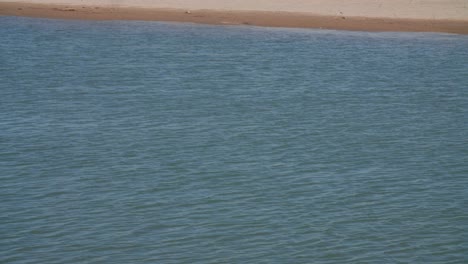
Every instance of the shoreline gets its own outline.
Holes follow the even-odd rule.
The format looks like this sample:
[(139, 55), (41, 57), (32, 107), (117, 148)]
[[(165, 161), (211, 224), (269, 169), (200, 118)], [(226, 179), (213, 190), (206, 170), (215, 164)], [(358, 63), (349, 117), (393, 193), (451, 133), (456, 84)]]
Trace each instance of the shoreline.
[(0, 2), (0, 16), (15, 16), (60, 19), (95, 20), (132, 20), (178, 22), (220, 25), (246, 25), (268, 27), (315, 28), (338, 30), (365, 31), (377, 32), (382, 31), (421, 32), (437, 32), (461, 34), (468, 34), (468, 20), (454, 19), (426, 19), (354, 16), (347, 16), (343, 14), (333, 15), (314, 14), (309, 12), (269, 11), (260, 11), (209, 9), (192, 10), (180, 8), (168, 8), (121, 6), (85, 4), (45, 4), (21, 2)]

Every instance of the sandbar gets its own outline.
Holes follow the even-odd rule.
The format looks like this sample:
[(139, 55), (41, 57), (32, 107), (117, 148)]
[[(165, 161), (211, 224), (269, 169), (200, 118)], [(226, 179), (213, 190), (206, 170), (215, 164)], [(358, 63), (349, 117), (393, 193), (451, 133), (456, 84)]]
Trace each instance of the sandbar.
[(13, 0), (0, 0), (0, 16), (19, 16), (65, 19), (106, 20), (133, 20), (186, 22), (208, 24), (231, 25), (245, 25), (277, 27), (314, 28), (346, 30), (373, 31), (441, 32), (463, 34), (468, 34), (468, 0), (325, 0), (239, 0), (235, 1), (219, 0)]

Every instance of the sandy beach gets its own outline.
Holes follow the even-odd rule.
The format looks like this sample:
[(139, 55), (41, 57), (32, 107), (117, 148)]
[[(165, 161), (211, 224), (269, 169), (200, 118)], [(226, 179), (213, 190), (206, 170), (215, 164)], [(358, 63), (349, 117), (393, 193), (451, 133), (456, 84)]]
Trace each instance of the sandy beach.
[(0, 0), (0, 15), (38, 17), (70, 19), (117, 20), (135, 20), (168, 21), (231, 25), (248, 25), (278, 27), (293, 27), (375, 31), (445, 32), (449, 33), (468, 34), (468, 0), (326, 0), (265, 0), (251, 1), (245, 0), (231, 1), (209, 0), (133, 0), (24, 0), (8, 1)]

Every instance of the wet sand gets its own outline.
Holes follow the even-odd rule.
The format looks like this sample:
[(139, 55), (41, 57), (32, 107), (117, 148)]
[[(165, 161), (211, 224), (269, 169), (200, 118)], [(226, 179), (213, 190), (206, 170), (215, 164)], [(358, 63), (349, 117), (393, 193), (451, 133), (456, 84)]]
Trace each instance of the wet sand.
[[(46, 3), (12, 2), (0, 1), (0, 15), (9, 16), (20, 16), (65, 19), (109, 20), (137, 20), (187, 22), (209, 24), (234, 25), (249, 25), (275, 27), (319, 28), (328, 29), (374, 31), (442, 32), (464, 34), (468, 34), (468, 9), (464, 8), (463, 2), (468, 2), (468, 0), (454, 1), (450, 7), (438, 11), (435, 7), (442, 8), (436, 5), (431, 8), (421, 8), (421, 12), (417, 11), (417, 5), (402, 11), (396, 10), (390, 12), (388, 7), (384, 10), (379, 10), (376, 5), (359, 9), (357, 4), (350, 4), (343, 6), (337, 6), (337, 0), (329, 0), (336, 6), (324, 5), (314, 10), (310, 4), (318, 0), (307, 1), (303, 0), (291, 2), (309, 3), (308, 10), (304, 5), (302, 11), (298, 11), (299, 5), (281, 6), (272, 4), (256, 5), (251, 6), (247, 4), (238, 6), (209, 4), (209, 0), (198, 1), (205, 4), (195, 5), (192, 0), (182, 3), (175, 2), (155, 1), (145, 5), (144, 0), (131, 2), (127, 1), (109, 1), (101, 0), (83, 1), (50, 0)], [(350, 0), (350, 3), (357, 3), (359, 0)], [(397, 3), (411, 0), (395, 0)], [(279, 4), (276, 0), (270, 2)], [(370, 0), (360, 0), (362, 3)], [(382, 0), (386, 3), (390, 0)], [(374, 0), (374, 4), (380, 2)]]

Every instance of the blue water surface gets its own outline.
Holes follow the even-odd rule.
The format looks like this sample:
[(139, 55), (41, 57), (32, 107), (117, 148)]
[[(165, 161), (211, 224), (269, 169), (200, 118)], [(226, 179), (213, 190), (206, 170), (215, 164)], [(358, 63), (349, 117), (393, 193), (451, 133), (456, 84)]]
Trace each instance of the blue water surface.
[(430, 33), (376, 33), (244, 27), (121, 21), (101, 22), (0, 17), (0, 263), (371, 263), (468, 263), (468, 36)]

